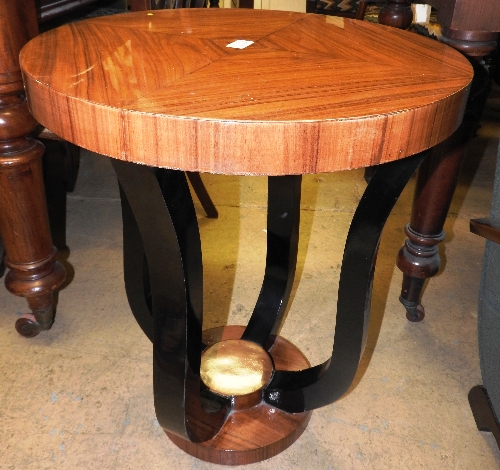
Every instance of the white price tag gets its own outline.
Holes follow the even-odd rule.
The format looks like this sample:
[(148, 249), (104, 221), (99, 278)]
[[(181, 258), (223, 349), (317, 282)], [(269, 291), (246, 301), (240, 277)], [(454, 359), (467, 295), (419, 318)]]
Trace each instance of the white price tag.
[(254, 43), (254, 41), (244, 40), (236, 40), (226, 46), (227, 47), (238, 49), (243, 49), (249, 46)]

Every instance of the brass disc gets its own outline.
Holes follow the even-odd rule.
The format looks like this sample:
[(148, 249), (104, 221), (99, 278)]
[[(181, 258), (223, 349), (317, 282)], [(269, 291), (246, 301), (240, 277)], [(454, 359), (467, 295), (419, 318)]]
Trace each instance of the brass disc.
[(201, 378), (207, 387), (213, 391), (225, 396), (238, 396), (247, 395), (263, 388), (269, 381), (273, 372), (273, 362), (268, 353), (260, 346), (252, 342), (244, 340), (233, 339), (220, 342), (208, 347), (202, 354), (200, 372)]

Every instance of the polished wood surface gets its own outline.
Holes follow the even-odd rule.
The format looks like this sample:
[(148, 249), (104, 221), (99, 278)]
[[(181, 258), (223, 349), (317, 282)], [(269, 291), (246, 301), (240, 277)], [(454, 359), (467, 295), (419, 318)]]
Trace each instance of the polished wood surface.
[(47, 212), (42, 175), (42, 157), (44, 149), (41, 143), (27, 136), (37, 124), (29, 112), (23, 92), (23, 85), (18, 59), (20, 49), (38, 30), (33, 1), (4, 0), (0, 4), (0, 232), (6, 252), (5, 265), (10, 268), (5, 280), (6, 287), (13, 294), (26, 297), (33, 314), (28, 314), (17, 320), (16, 327), (23, 336), (35, 336), (41, 330), (49, 329), (52, 324), (54, 315), (53, 291), (61, 285), (65, 276), (64, 268), (56, 261), (57, 252), (52, 243)]
[[(170, 5), (175, 8), (190, 7), (206, 7), (206, 1), (185, 1), (183, 2), (179, 0), (174, 1), (164, 0), (131, 0), (129, 3), (129, 7), (131, 12), (150, 10), (158, 10), (166, 8)], [(208, 218), (218, 218), (218, 212), (203, 182), (199, 173), (195, 172), (187, 172), (187, 176), (193, 189), (197, 196)], [(218, 0), (212, 0), (210, 3), (213, 8), (218, 8)]]
[[(208, 441), (199, 443), (191, 442), (181, 438), (170, 432), (165, 432), (173, 442), (184, 451), (200, 459), (214, 463), (228, 465), (239, 465), (252, 463), (268, 459), (278, 454), (295, 442), (306, 428), (313, 412), (293, 413), (287, 413), (264, 402), (261, 394), (261, 399), (257, 405), (240, 409), (233, 407), (231, 414), (215, 437)], [(310, 366), (309, 362), (301, 352), (291, 343), (283, 338), (278, 336), (270, 352), (276, 369), (285, 370), (301, 370)], [(223, 341), (240, 339), (246, 327), (240, 326), (227, 326), (222, 328), (214, 328), (203, 332), (203, 342), (209, 346)]]
[[(354, 20), (288, 12), (207, 9), (159, 11), (94, 19), (65, 26), (37, 37), (22, 51), (21, 62), (31, 110), (39, 121), (52, 131), (73, 143), (108, 156), (152, 165), (196, 171), (238, 174), (291, 174), (333, 171), (376, 164), (408, 156), (435, 145), (450, 135), (460, 124), (471, 77), (471, 67), (459, 53), (438, 43), (401, 31)], [(256, 42), (243, 50), (225, 47), (238, 38)]]

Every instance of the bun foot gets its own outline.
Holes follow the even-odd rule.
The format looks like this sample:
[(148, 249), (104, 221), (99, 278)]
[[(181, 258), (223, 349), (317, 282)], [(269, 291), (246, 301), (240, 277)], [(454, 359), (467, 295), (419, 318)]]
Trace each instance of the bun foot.
[(16, 321), (15, 326), (16, 331), (22, 336), (28, 338), (32, 338), (36, 336), (40, 333), (41, 329), (41, 325), (37, 322), (33, 314), (24, 314)]

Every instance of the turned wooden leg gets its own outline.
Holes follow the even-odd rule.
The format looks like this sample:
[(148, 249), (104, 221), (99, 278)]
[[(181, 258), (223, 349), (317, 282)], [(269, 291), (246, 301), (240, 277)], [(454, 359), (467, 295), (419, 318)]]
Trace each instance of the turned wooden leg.
[[(410, 223), (405, 228), (407, 239), (404, 246), (400, 249), (397, 259), (397, 265), (403, 273), (403, 282), (400, 301), (406, 307), (408, 321), (421, 321), (424, 317), (425, 313), (420, 301), (423, 287), (426, 279), (433, 276), (438, 272), (440, 265), (440, 259), (437, 244), (445, 239), (443, 228), (454, 192), (461, 163), (465, 155), (467, 144), (467, 134), (463, 124), (451, 139), (433, 149), (428, 157), (422, 164), (419, 170), (415, 192)], [(461, 140), (460, 145), (456, 140)]]
[[(447, 140), (433, 149), (431, 154), (420, 168), (417, 181), (410, 223), (406, 226), (405, 231), (408, 238), (398, 254), (397, 265), (403, 273), (403, 281), (400, 301), (405, 306), (408, 321), (421, 321), (425, 314), (421, 301), (423, 287), (426, 279), (433, 276), (438, 272), (440, 265), (438, 245), (445, 237), (443, 228), (455, 189), (460, 168), (467, 151), (468, 142), (475, 132), (490, 89), (490, 80), (487, 70), (478, 60), (495, 48), (495, 34), (489, 36), (490, 42), (485, 35), (491, 33), (481, 33), (476, 42), (471, 41), (473, 33), (451, 31), (444, 28), (445, 35), (443, 41), (455, 47), (469, 57), (475, 73), (463, 123), (457, 131)], [(461, 36), (469, 40), (459, 39)]]
[(50, 328), (53, 322), (54, 310), (53, 292), (61, 285), (65, 277), (64, 268), (56, 261), (57, 251), (52, 245), (43, 184), (41, 160), (44, 150), (42, 143), (26, 136), (36, 127), (36, 122), (29, 112), (24, 95), (18, 57), (21, 48), (37, 31), (34, 2), (29, 1), (6, 0), (0, 3), (0, 97), (0, 233), (5, 249), (5, 264), (10, 270), (5, 279), (6, 288), (15, 295), (26, 297), (32, 314), (25, 315), (16, 322), (16, 328), (22, 336), (30, 337)]

